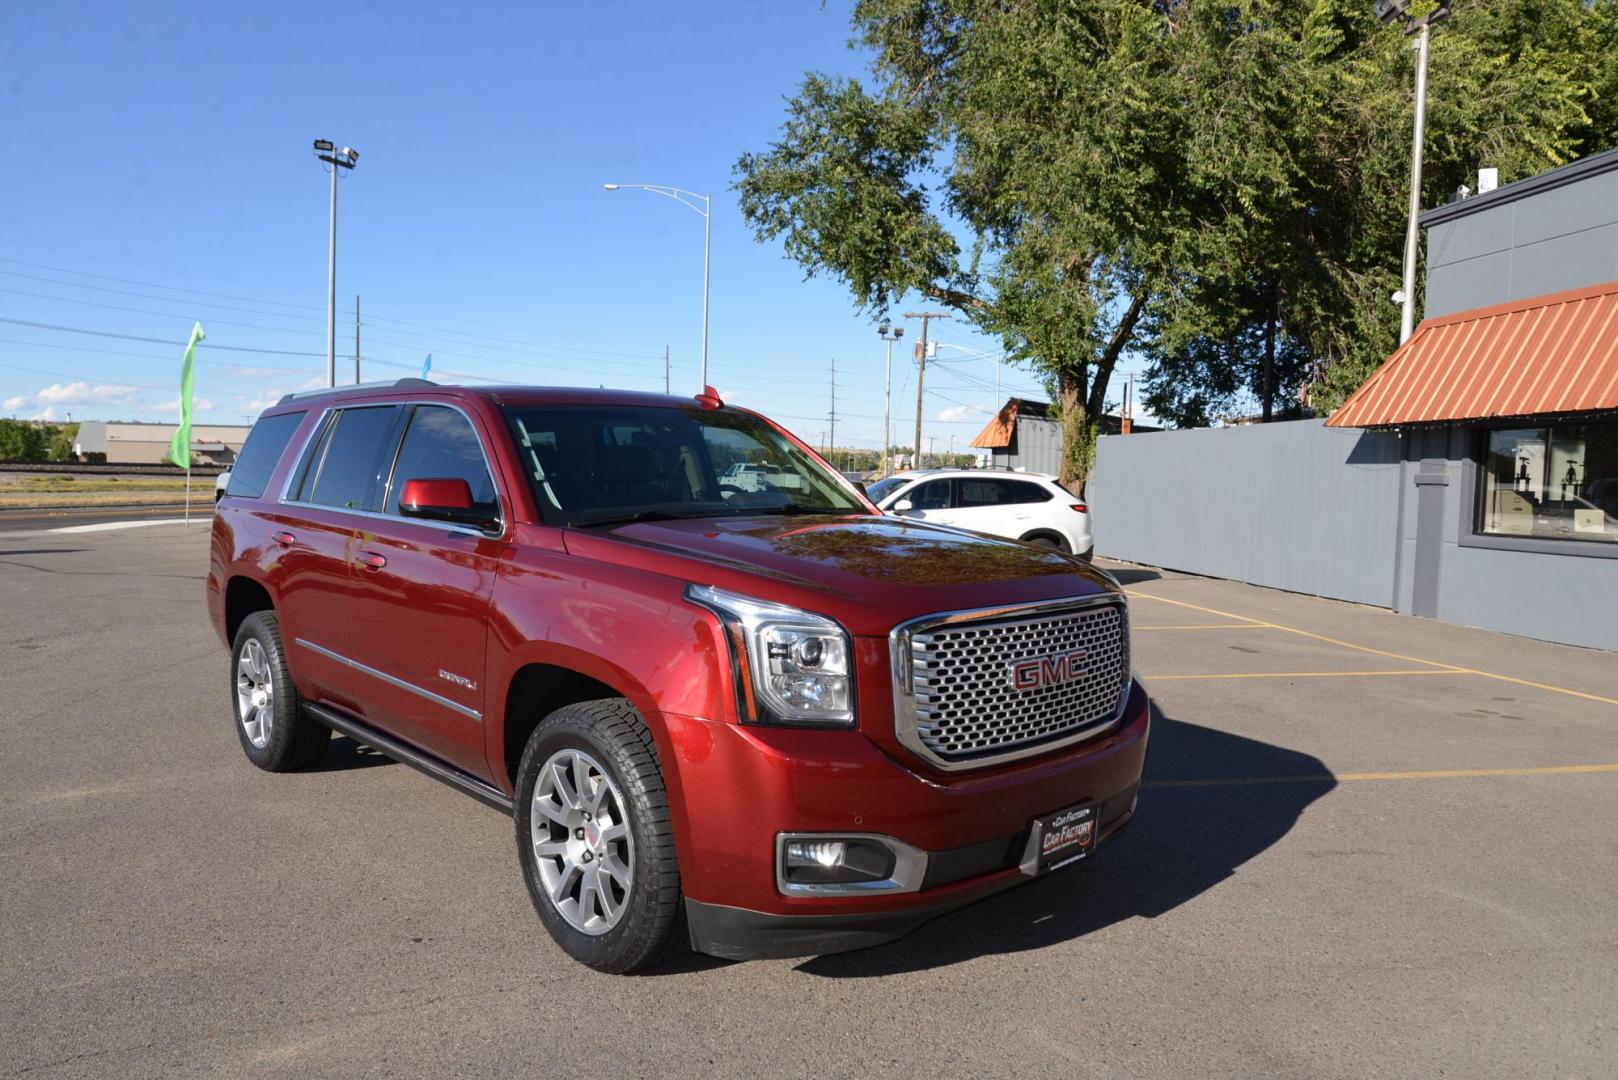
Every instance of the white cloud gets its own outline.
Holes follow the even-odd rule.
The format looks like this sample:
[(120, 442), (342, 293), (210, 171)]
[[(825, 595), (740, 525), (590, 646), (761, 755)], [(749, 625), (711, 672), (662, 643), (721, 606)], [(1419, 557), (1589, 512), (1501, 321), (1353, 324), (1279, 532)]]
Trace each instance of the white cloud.
[(38, 391), (31, 397), (36, 404), (47, 405), (79, 406), (103, 404), (129, 404), (136, 394), (139, 388), (120, 384), (92, 383), (78, 381), (66, 384), (53, 384)]
[(3, 408), (7, 411), (15, 411), (26, 407), (32, 403), (32, 399), (26, 395), (21, 395), (8, 398), (3, 402)]
[(986, 422), (988, 417), (992, 415), (991, 411), (969, 406), (962, 405), (947, 408), (939, 412), (935, 418), (940, 422), (955, 422), (982, 419)]
[[(211, 400), (204, 396), (196, 395), (193, 398), (193, 411), (197, 413), (212, 411), (215, 406)], [(177, 414), (180, 410), (180, 400), (176, 398), (155, 406), (155, 410), (161, 413), (170, 413)]]

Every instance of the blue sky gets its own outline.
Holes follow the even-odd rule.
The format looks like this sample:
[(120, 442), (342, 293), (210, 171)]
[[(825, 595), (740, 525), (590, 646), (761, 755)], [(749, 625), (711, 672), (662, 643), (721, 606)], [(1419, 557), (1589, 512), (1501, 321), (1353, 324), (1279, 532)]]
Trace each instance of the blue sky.
[[(0, 413), (26, 417), (172, 419), (180, 351), (193, 320), (207, 328), (196, 381), (199, 420), (242, 423), (282, 392), (324, 382), (327, 182), (310, 140), (325, 136), (360, 150), (359, 167), (339, 183), (338, 376), (352, 378), (354, 294), (361, 294), (366, 379), (415, 374), (429, 351), (437, 378), (662, 389), (664, 345), (671, 347), (674, 390), (696, 391), (700, 340), (702, 222), (699, 215), (647, 192), (603, 192), (603, 181), (675, 185), (714, 195), (710, 379), (727, 398), (774, 415), (816, 444), (828, 425), (831, 358), (837, 358), (838, 445), (880, 444), (884, 353), (874, 327), (833, 280), (807, 280), (776, 244), (758, 245), (740, 219), (730, 187), (734, 160), (774, 139), (787, 96), (807, 68), (860, 74), (861, 56), (848, 50), (847, 0), (777, 0), (748, 4), (78, 3), (0, 6), (0, 192)], [(928, 364), (927, 434), (962, 448), (994, 410), (995, 343), (944, 322), (940, 365)], [(916, 408), (911, 324), (894, 364), (894, 433), (906, 443)], [(1003, 394), (1041, 395), (1031, 372), (1006, 368)]]

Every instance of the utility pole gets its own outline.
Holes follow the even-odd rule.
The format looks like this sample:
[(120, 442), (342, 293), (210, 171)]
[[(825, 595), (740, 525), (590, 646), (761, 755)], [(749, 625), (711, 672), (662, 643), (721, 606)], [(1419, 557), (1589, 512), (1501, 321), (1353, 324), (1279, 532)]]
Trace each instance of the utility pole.
[(879, 328), (879, 335), (886, 345), (885, 398), (883, 439), (879, 462), (879, 471), (882, 476), (888, 475), (889, 451), (892, 442), (891, 423), (891, 377), (893, 344), (903, 337), (904, 327), (891, 328), (891, 324), (884, 319)]
[(920, 319), (922, 324), (920, 339), (917, 344), (916, 353), (918, 369), (917, 404), (914, 451), (916, 458), (920, 459), (924, 406), (924, 382), (927, 353), (929, 321), (933, 319), (948, 319), (951, 315), (935, 312), (904, 313), (906, 319)]
[(831, 407), (829, 416), (830, 428), (829, 450), (834, 468), (836, 451), (835, 438), (836, 410), (836, 385), (835, 358), (832, 358), (830, 363)]
[(670, 353), (669, 346), (665, 345), (665, 394), (671, 393), (670, 386)]
[[(1402, 289), (1395, 296), (1401, 304), (1401, 346), (1411, 335), (1414, 328), (1414, 292), (1419, 243), (1419, 222), (1426, 107), (1429, 47), (1432, 28), (1451, 14), (1448, 5), (1441, 3), (1436, 10), (1420, 18), (1408, 21), (1404, 30), (1407, 36), (1414, 35), (1417, 41), (1411, 46), (1417, 53), (1411, 169), (1411, 183), (1404, 256)], [(1403, 14), (1406, 3), (1378, 4), (1378, 13), (1385, 23)]]
[(935, 448), (936, 436), (928, 436), (928, 453), (927, 458), (929, 462), (936, 465), (936, 457)]
[(360, 296), (356, 293), (355, 312), (355, 349), (354, 353), (355, 375), (355, 385), (360, 384), (361, 380), (360, 314)]

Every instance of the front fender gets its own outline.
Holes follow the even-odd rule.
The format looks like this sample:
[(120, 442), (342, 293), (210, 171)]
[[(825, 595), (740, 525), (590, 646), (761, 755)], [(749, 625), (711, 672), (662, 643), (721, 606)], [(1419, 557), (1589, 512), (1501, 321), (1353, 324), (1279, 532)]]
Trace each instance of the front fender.
[[(631, 702), (644, 718), (656, 745), (669, 799), (678, 850), (686, 850), (689, 836), (682, 764), (705, 757), (706, 734), (683, 719), (690, 716), (734, 724), (736, 712), (728, 651), (716, 616), (684, 600), (684, 583), (631, 567), (582, 560), (556, 550), (516, 549), (502, 565), (491, 599), (486, 672), (485, 746), (494, 782), (513, 796), (505, 750), (508, 702), (517, 673), (529, 665), (546, 665), (568, 670), (600, 682)], [(694, 730), (705, 737), (688, 738)]]

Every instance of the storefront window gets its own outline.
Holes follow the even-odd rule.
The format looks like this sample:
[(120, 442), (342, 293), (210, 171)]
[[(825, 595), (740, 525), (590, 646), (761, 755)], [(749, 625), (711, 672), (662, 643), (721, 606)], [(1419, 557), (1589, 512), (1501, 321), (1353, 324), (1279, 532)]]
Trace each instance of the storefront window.
[(1495, 430), (1487, 432), (1476, 530), (1483, 534), (1571, 540), (1618, 542), (1618, 424), (1609, 422)]

